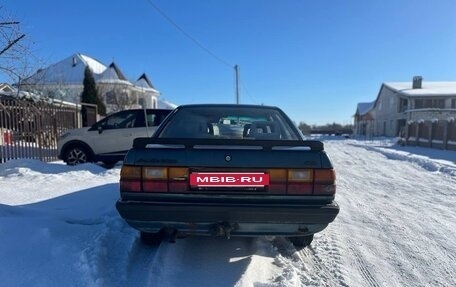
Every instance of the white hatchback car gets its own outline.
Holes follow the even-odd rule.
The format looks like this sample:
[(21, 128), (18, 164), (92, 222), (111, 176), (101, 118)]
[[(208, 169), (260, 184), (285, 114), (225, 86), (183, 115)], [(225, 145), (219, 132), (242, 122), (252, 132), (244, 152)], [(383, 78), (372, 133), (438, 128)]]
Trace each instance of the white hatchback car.
[(108, 116), (89, 127), (70, 130), (60, 136), (58, 140), (58, 156), (69, 165), (74, 165), (89, 162), (96, 162), (101, 161), (106, 164), (111, 165), (123, 159), (128, 150), (132, 148), (133, 140), (138, 137), (150, 137), (152, 135), (163, 120), (172, 110), (156, 109), (135, 109), (121, 111)]

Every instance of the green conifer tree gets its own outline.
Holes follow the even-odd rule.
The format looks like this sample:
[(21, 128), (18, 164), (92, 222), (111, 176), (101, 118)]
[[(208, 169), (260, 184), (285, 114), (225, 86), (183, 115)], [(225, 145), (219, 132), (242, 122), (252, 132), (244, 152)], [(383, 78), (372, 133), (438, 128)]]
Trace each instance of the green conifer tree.
[(87, 66), (85, 69), (84, 74), (83, 87), (83, 91), (81, 95), (81, 102), (84, 103), (96, 104), (97, 106), (98, 114), (102, 115), (106, 115), (106, 108), (99, 95), (98, 92), (94, 78), (91, 69)]

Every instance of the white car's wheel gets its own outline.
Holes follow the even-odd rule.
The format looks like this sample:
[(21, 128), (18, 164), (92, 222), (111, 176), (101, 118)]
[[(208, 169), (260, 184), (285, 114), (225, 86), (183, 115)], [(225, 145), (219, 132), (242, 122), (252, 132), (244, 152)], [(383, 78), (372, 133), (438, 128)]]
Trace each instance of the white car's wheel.
[(80, 146), (76, 145), (71, 147), (67, 150), (64, 161), (69, 165), (75, 165), (90, 162), (90, 156), (86, 149)]

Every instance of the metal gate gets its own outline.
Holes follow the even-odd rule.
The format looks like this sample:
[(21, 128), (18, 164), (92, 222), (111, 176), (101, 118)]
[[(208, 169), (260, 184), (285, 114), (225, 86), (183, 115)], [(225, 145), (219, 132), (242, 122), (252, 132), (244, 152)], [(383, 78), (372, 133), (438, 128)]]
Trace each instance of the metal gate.
[(24, 158), (41, 160), (47, 162), (57, 160), (57, 138), (67, 130), (80, 127), (80, 108), (76, 105), (68, 105), (58, 102), (37, 101), (22, 99), (6, 96), (0, 96), (0, 162), (4, 162), (8, 160)]

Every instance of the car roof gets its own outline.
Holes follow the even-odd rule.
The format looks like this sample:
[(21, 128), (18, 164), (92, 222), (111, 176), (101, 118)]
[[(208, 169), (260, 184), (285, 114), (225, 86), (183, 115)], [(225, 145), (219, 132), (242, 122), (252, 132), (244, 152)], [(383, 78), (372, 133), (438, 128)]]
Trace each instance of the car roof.
[(137, 111), (143, 111), (145, 110), (149, 112), (152, 111), (161, 111), (170, 113), (174, 110), (168, 109), (154, 109), (149, 108), (145, 109), (127, 109), (114, 112), (112, 112), (106, 115), (107, 116), (109, 116), (114, 115), (119, 113), (128, 111), (132, 111), (136, 112)]
[(249, 108), (271, 109), (279, 109), (278, 107), (274, 106), (259, 105), (247, 104), (189, 104), (187, 105), (182, 105), (178, 106), (179, 109), (186, 108), (191, 108), (198, 107), (196, 108), (205, 107), (215, 107), (228, 108), (232, 107)]
[(128, 109), (117, 111), (110, 114), (113, 114), (126, 111), (145, 111), (143, 110), (150, 111), (168, 111), (170, 112), (174, 110), (168, 109), (157, 109), (148, 108), (144, 109)]

